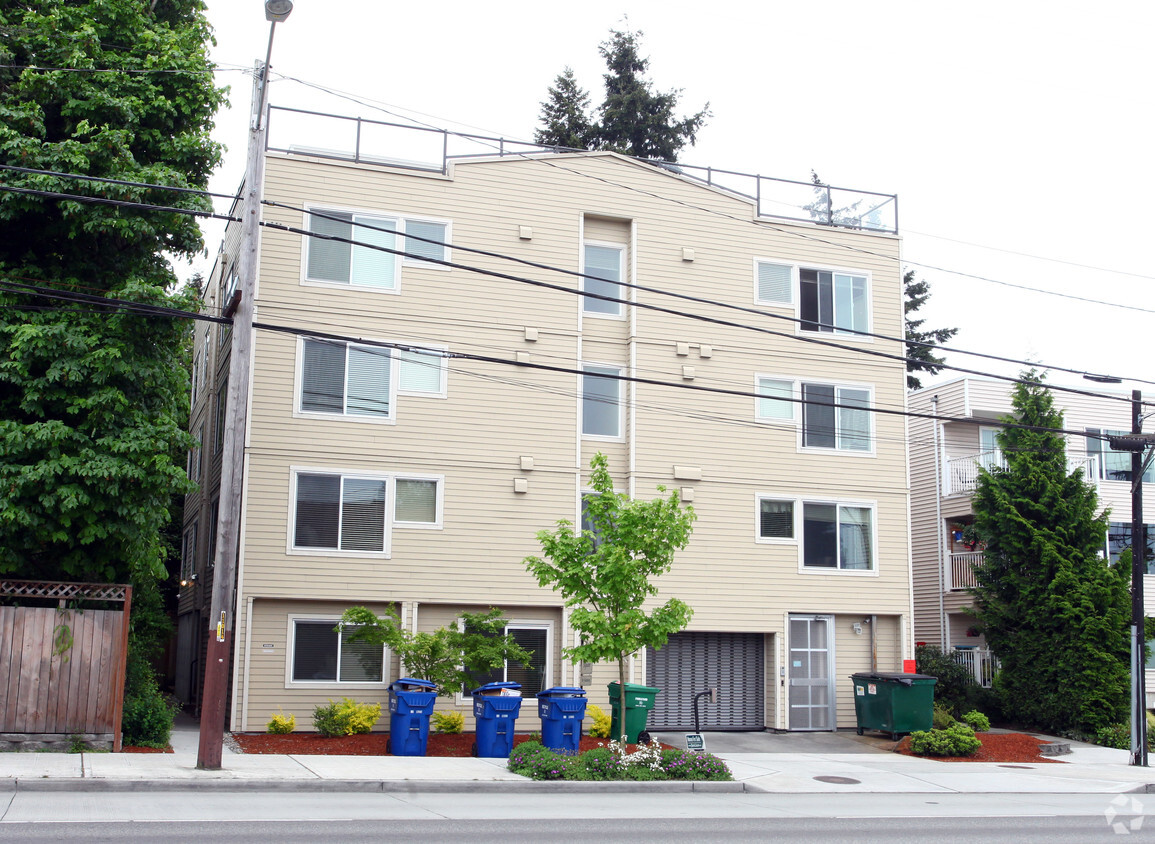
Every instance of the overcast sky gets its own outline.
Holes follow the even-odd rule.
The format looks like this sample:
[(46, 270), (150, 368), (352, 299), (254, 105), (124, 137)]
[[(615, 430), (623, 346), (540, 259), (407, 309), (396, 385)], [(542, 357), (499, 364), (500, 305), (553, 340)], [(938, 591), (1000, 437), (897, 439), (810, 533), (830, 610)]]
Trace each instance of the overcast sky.
[[(709, 102), (713, 116), (682, 162), (806, 181), (812, 169), (833, 185), (897, 194), (905, 264), (932, 283), (932, 300), (922, 311), (929, 327), (958, 326), (955, 347), (1142, 380), (1111, 389), (1143, 388), (1155, 397), (1155, 367), (1149, 350), (1155, 326), (1152, 190), (1155, 185), (1152, 140), (1150, 37), (1155, 30), (1155, 4), (1138, 0), (1096, 3), (1024, 0), (959, 4), (917, 2), (825, 2), (696, 3), (588, 0), (582, 3), (388, 3), (381, 0), (296, 0), (291, 18), (276, 28), (271, 99), (276, 104), (389, 120), (381, 108), (439, 126), (530, 140), (548, 87), (567, 64), (599, 103), (604, 65), (596, 47), (614, 27), (642, 30), (652, 79), (660, 90), (683, 89), (682, 111), (690, 114)], [(216, 136), (230, 148), (212, 188), (233, 192), (243, 173), (251, 81), (240, 69), (264, 58), (269, 35), (261, 0), (207, 0), (221, 82), (232, 86), (233, 109), (219, 116)], [(950, 363), (1010, 375), (1020, 368), (954, 354)], [(327, 94), (278, 75), (345, 93), (370, 106)], [(205, 240), (213, 256), (222, 230), (210, 225)], [(1052, 373), (1052, 382), (1093, 386), (1075, 376)], [(1019, 290), (1017, 284), (1084, 300)]]

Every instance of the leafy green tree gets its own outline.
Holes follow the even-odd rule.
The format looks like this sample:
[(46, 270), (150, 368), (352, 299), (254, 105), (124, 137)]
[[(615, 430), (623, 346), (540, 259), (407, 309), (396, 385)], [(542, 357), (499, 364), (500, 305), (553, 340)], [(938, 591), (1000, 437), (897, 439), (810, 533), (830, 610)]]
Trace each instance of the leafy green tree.
[(588, 115), (590, 99), (588, 93), (579, 86), (571, 68), (566, 67), (549, 90), (547, 102), (542, 103), (540, 119), (543, 127), (534, 132), (534, 142), (544, 146), (556, 146), (575, 149), (589, 149), (595, 144), (594, 128)]
[[(0, 195), (0, 573), (30, 577), (107, 581), (165, 577), (162, 532), (172, 495), (190, 491), (182, 460), (192, 441), (185, 430), (188, 399), (187, 323), (92, 303), (48, 299), (13, 287), (30, 284), (67, 296), (77, 293), (194, 310), (196, 291), (174, 292), (177, 279), (164, 254), (189, 258), (203, 247), (195, 219), (178, 213), (105, 205), (13, 192), (14, 188), (108, 197), (130, 203), (209, 208), (208, 200), (164, 191), (8, 171)], [(208, 137), (224, 92), (214, 86), (207, 48), (211, 36), (201, 0), (40, 0), (0, 6), (0, 164), (140, 182), (203, 188), (220, 157), (220, 147)]]
[(974, 612), (987, 641), (1003, 665), (994, 682), (1004, 713), (1013, 720), (1056, 732), (1073, 731), (1093, 735), (1101, 728), (1127, 719), (1129, 684), (1129, 571), (1102, 558), (1108, 514), (1100, 512), (1095, 488), (1084, 480), (1082, 470), (1069, 471), (1061, 429), (1064, 421), (1039, 373), (1028, 371), (1013, 392), (1014, 415), (1006, 420), (1026, 427), (1006, 427), (998, 437), (1007, 467), (980, 471), (973, 500), (976, 534), (986, 545), (983, 565), (977, 567)]
[(908, 270), (903, 277), (905, 299), (904, 304), (906, 351), (907, 385), (912, 391), (922, 386), (921, 379), (912, 373), (924, 372), (932, 376), (941, 371), (944, 359), (934, 354), (933, 347), (947, 342), (957, 334), (958, 328), (922, 329), (925, 319), (915, 319), (911, 316), (921, 308), (930, 297), (929, 283), (925, 280), (916, 280), (914, 270)]
[(650, 60), (640, 55), (642, 33), (611, 30), (611, 37), (599, 45), (599, 50), (606, 63), (608, 73), (604, 74), (605, 96), (597, 111), (597, 120), (588, 115), (589, 95), (578, 86), (569, 67), (557, 78), (541, 111), (542, 128), (535, 133), (535, 143), (614, 151), (639, 158), (675, 162), (680, 150), (696, 141), (697, 134), (710, 116), (708, 104), (697, 113), (686, 117), (675, 115), (682, 91), (657, 92), (646, 76)]
[(354, 626), (347, 639), (379, 646), (386, 645), (399, 656), (410, 676), (435, 683), (441, 696), (452, 696), (462, 689), (472, 688), (477, 678), (502, 667), (507, 660), (528, 666), (534, 654), (517, 643), (513, 636), (505, 631), (506, 622), (500, 610), (494, 608), (485, 613), (461, 613), (462, 626), (443, 627), (431, 632), (412, 632), (403, 627), (395, 609), (389, 606), (381, 618), (365, 607), (351, 607), (344, 612), (341, 619), (342, 624)]
[(590, 494), (584, 497), (585, 519), (593, 529), (575, 531), (573, 523), (561, 519), (552, 531), (540, 531), (537, 536), (543, 555), (527, 557), (524, 563), (540, 584), (560, 592), (570, 612), (570, 622), (581, 644), (564, 649), (569, 658), (593, 663), (605, 660), (617, 660), (621, 695), (620, 712), (625, 713), (626, 664), (629, 656), (644, 647), (662, 648), (670, 634), (684, 629), (692, 615), (692, 608), (674, 597), (647, 612), (643, 604), (659, 591), (653, 580), (671, 569), (675, 552), (689, 544), (695, 514), (692, 507), (681, 507), (677, 492), (650, 500), (635, 500), (614, 491), (606, 456), (598, 452), (591, 462)]

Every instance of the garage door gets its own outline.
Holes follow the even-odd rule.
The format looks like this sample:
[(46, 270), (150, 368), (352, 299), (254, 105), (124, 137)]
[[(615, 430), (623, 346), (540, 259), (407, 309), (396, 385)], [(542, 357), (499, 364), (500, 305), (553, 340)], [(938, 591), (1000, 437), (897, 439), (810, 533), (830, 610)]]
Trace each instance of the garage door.
[(712, 686), (719, 689), (719, 702), (711, 705), (705, 697), (699, 705), (700, 724), (703, 730), (760, 730), (764, 728), (764, 634), (683, 632), (671, 636), (666, 646), (659, 650), (647, 649), (647, 684), (662, 690), (648, 719), (650, 729), (684, 730), (693, 729), (693, 696)]

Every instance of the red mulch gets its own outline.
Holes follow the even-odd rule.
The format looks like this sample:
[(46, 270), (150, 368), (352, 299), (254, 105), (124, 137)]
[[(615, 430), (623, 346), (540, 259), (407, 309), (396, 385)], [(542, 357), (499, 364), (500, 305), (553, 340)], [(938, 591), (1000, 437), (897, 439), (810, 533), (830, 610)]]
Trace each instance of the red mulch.
[(123, 745), (120, 752), (127, 753), (173, 753), (174, 751), (171, 745), (163, 749), (150, 747)]
[[(938, 761), (955, 762), (985, 762), (1008, 763), (1058, 763), (1063, 760), (1042, 756), (1039, 752), (1039, 746), (1042, 742), (1036, 737), (1019, 733), (982, 733), (977, 735), (982, 745), (974, 756), (960, 757), (946, 757), (930, 756), (920, 757)], [(910, 747), (910, 739), (908, 735), (902, 739), (896, 748), (896, 752), (913, 756)]]
[[(252, 754), (323, 755), (386, 755), (387, 732), (327, 738), (311, 732), (297, 732), (288, 734), (248, 733), (232, 733), (243, 753)], [(459, 757), (471, 757), (475, 737), (474, 733), (444, 734), (429, 733), (426, 756)], [(579, 750), (583, 752), (607, 743), (606, 739), (581, 736)], [(530, 740), (529, 734), (517, 734), (514, 745)], [(629, 752), (636, 750), (636, 745), (628, 745)]]

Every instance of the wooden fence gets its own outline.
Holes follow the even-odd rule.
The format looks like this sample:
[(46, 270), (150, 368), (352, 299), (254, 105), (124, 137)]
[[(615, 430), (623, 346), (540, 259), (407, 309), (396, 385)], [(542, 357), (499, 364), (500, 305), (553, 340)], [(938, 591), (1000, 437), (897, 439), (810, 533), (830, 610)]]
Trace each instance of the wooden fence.
[[(0, 596), (41, 604), (54, 599), (58, 606), (0, 606), (0, 733), (43, 734), (112, 734), (115, 751), (121, 750), (121, 723), (132, 587), (124, 585), (82, 584), (0, 580)], [(110, 604), (121, 606), (113, 610), (88, 608)]]

